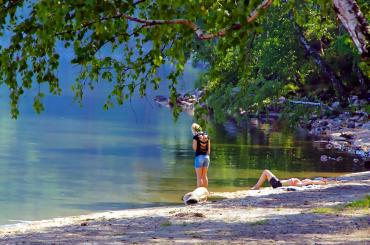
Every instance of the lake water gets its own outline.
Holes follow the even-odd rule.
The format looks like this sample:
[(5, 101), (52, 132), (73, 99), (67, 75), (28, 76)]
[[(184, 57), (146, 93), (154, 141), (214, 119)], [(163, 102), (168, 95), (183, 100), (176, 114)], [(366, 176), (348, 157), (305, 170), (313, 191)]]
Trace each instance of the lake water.
[[(19, 120), (10, 119), (6, 101), (1, 105), (0, 120), (0, 224), (11, 224), (24, 221), (43, 219), (111, 210), (180, 204), (182, 195), (194, 189), (196, 181), (193, 165), (192, 137), (190, 127), (193, 120), (187, 113), (182, 113), (175, 123), (170, 109), (156, 105), (153, 101), (155, 92), (142, 99), (134, 99), (123, 107), (116, 107), (106, 112), (102, 110), (102, 99), (98, 96), (88, 96), (82, 109), (73, 103), (71, 96), (47, 98), (45, 112), (40, 115), (36, 115), (28, 109), (22, 109)], [(242, 129), (237, 128), (231, 122), (224, 125), (212, 125), (212, 152), (209, 173), (209, 191), (234, 191), (251, 187), (265, 168), (272, 169), (280, 178), (291, 177), (336, 176), (347, 172), (363, 170), (354, 166), (350, 160), (345, 159), (341, 162), (330, 161), (322, 163), (319, 159), (322, 152), (313, 149), (311, 140), (304, 133), (290, 133), (280, 132), (266, 124), (250, 125)], [(30, 104), (23, 102), (22, 108), (32, 108)]]

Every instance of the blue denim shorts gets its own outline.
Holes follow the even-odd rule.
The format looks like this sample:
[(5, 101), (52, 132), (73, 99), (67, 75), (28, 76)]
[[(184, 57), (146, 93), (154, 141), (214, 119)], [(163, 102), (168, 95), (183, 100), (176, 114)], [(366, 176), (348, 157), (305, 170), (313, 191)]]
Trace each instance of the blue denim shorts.
[(195, 157), (194, 163), (194, 167), (196, 168), (209, 167), (210, 160), (209, 155), (199, 155)]

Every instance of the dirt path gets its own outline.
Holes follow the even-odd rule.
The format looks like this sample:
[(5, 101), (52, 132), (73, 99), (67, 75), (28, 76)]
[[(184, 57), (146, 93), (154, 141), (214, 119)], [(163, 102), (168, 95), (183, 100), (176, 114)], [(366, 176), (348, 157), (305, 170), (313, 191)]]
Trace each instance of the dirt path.
[(370, 244), (370, 214), (369, 209), (352, 210), (342, 209), (337, 207), (351, 201), (363, 198), (366, 194), (370, 194), (370, 172), (364, 172), (341, 177), (341, 182), (324, 186), (313, 186), (309, 188), (290, 191), (283, 189), (277, 189), (265, 188), (258, 191), (243, 191), (227, 193), (213, 193), (226, 199), (190, 206), (166, 207), (116, 211), (88, 215), (76, 216), (9, 226), (0, 228), (0, 244), (123, 244), (175, 243), (186, 244), (228, 244), (232, 243), (239, 244), (246, 243), (257, 244)]

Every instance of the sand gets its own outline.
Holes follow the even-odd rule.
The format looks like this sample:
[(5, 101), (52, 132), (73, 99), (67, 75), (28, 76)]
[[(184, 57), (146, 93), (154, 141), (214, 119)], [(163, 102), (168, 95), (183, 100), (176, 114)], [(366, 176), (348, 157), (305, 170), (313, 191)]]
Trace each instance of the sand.
[(211, 193), (213, 198), (204, 203), (190, 206), (181, 205), (177, 206), (116, 211), (69, 217), (6, 226), (0, 227), (0, 244), (150, 244), (154, 243), (167, 244), (269, 244), (370, 244), (370, 214), (369, 209), (349, 209), (339, 208), (352, 201), (361, 199), (370, 194), (370, 172), (363, 172), (340, 177), (341, 181), (322, 186), (311, 186), (307, 188), (298, 188), (294, 191), (289, 191), (285, 188), (274, 189), (270, 188), (263, 188), (257, 191), (249, 190), (225, 193)]

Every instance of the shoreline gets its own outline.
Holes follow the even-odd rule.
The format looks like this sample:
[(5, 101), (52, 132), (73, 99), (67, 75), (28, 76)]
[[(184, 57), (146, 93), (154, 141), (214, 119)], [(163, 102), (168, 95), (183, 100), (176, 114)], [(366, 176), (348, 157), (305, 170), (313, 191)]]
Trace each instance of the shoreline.
[[(313, 141), (313, 146), (318, 149), (323, 149), (329, 151), (348, 154), (353, 159), (353, 163), (360, 163), (369, 165), (370, 157), (370, 115), (364, 112), (358, 112), (354, 113), (344, 113), (334, 117), (325, 116), (320, 118), (312, 118), (306, 126), (309, 130), (310, 134), (318, 138), (319, 139)], [(326, 159), (322, 159), (322, 161), (326, 161)]]
[[(239, 116), (245, 116), (243, 120), (249, 121), (253, 125), (262, 122), (276, 122), (280, 117), (281, 105), (286, 102), (296, 104), (305, 104), (311, 106), (319, 106), (329, 108), (333, 115), (325, 115), (324, 110), (319, 114), (313, 113), (307, 121), (300, 120), (299, 127), (308, 131), (308, 134), (317, 138), (313, 143), (314, 148), (326, 150), (330, 150), (334, 153), (341, 153), (348, 154), (356, 165), (358, 163), (366, 165), (370, 165), (370, 114), (358, 106), (366, 104), (366, 100), (359, 100), (356, 95), (351, 98), (351, 105), (358, 107), (356, 111), (352, 112), (338, 110), (339, 108), (339, 102), (333, 103), (332, 108), (321, 103), (315, 103), (299, 101), (294, 101), (281, 97), (279, 102), (280, 106), (276, 107), (266, 108), (266, 112), (264, 112), (259, 115), (250, 115), (244, 109), (240, 108)], [(176, 101), (177, 105), (181, 107), (183, 111), (192, 116), (194, 115), (194, 108), (199, 102), (204, 93), (204, 90), (195, 90), (192, 94), (188, 95), (184, 94), (178, 96)], [(158, 105), (170, 108), (174, 107), (168, 98), (159, 95), (154, 100)], [(229, 115), (228, 122), (236, 123), (236, 115)]]
[(217, 200), (190, 206), (172, 206), (112, 211), (16, 224), (0, 226), (0, 243), (11, 244), (27, 243), (31, 242), (42, 243), (74, 244), (85, 243), (109, 244), (114, 243), (136, 243), (140, 244), (157, 243), (267, 243), (296, 243), (303, 244), (317, 242), (321, 244), (330, 243), (357, 243), (362, 244), (370, 241), (370, 209), (350, 212), (318, 213), (315, 209), (337, 207), (362, 198), (370, 193), (370, 171), (341, 176), (338, 182), (322, 186), (311, 186), (307, 188), (299, 188), (295, 191), (289, 191), (285, 188), (273, 189), (269, 187), (263, 188), (257, 191), (247, 190), (233, 192), (211, 193), (211, 196), (220, 198)]

